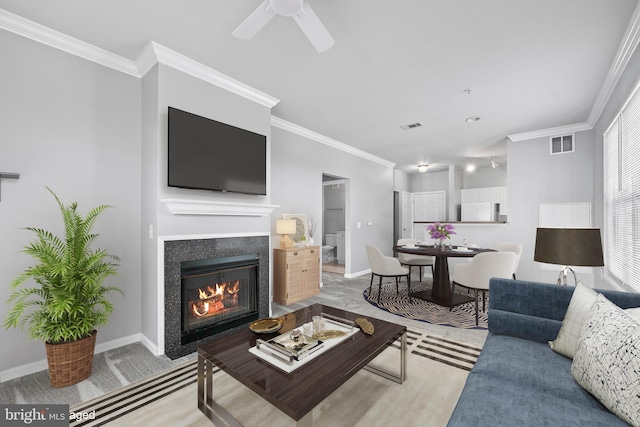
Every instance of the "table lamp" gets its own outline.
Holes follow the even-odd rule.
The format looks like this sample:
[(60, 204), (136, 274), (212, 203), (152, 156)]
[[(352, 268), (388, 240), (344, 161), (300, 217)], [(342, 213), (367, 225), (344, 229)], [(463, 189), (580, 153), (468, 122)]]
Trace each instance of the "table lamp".
[(546, 263), (563, 265), (558, 278), (557, 284), (567, 285), (567, 278), (569, 271), (573, 275), (576, 286), (577, 280), (575, 272), (570, 266), (585, 266), (592, 267), (604, 265), (600, 230), (596, 228), (537, 228), (534, 261)]
[(287, 249), (292, 247), (293, 243), (289, 235), (296, 233), (296, 220), (277, 220), (276, 227), (276, 234), (281, 235), (281, 249)]

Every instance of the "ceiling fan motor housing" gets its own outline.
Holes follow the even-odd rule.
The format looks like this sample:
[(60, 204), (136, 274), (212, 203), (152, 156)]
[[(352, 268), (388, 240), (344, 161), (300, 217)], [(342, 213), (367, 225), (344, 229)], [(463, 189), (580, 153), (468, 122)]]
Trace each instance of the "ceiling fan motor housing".
[(301, 12), (303, 8), (303, 4), (304, 0), (270, 0), (270, 5), (273, 10), (279, 15), (290, 17), (295, 15)]

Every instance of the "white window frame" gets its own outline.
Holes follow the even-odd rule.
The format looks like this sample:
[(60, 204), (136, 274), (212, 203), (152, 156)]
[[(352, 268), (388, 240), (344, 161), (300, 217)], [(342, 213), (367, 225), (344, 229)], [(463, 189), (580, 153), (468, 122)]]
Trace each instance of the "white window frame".
[(616, 287), (629, 291), (640, 293), (640, 224), (635, 217), (640, 209), (640, 185), (634, 185), (640, 177), (640, 147), (640, 128), (640, 82), (638, 82), (626, 101), (603, 134), (603, 180), (604, 240), (603, 245), (605, 261), (605, 279)]

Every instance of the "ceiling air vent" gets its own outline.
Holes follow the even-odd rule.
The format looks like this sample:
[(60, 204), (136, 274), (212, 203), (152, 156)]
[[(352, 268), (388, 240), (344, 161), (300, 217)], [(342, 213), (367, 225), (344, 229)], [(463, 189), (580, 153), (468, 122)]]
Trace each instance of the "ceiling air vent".
[(419, 127), (423, 126), (422, 125), (420, 122), (416, 122), (416, 123), (409, 124), (401, 126), (402, 129), (405, 130), (413, 129)]

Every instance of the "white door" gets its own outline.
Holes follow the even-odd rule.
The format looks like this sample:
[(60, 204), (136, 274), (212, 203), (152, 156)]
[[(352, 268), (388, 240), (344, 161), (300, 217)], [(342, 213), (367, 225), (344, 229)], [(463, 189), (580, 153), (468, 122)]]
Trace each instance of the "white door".
[(401, 192), (401, 238), (412, 238), (412, 197), (411, 193), (407, 192)]

